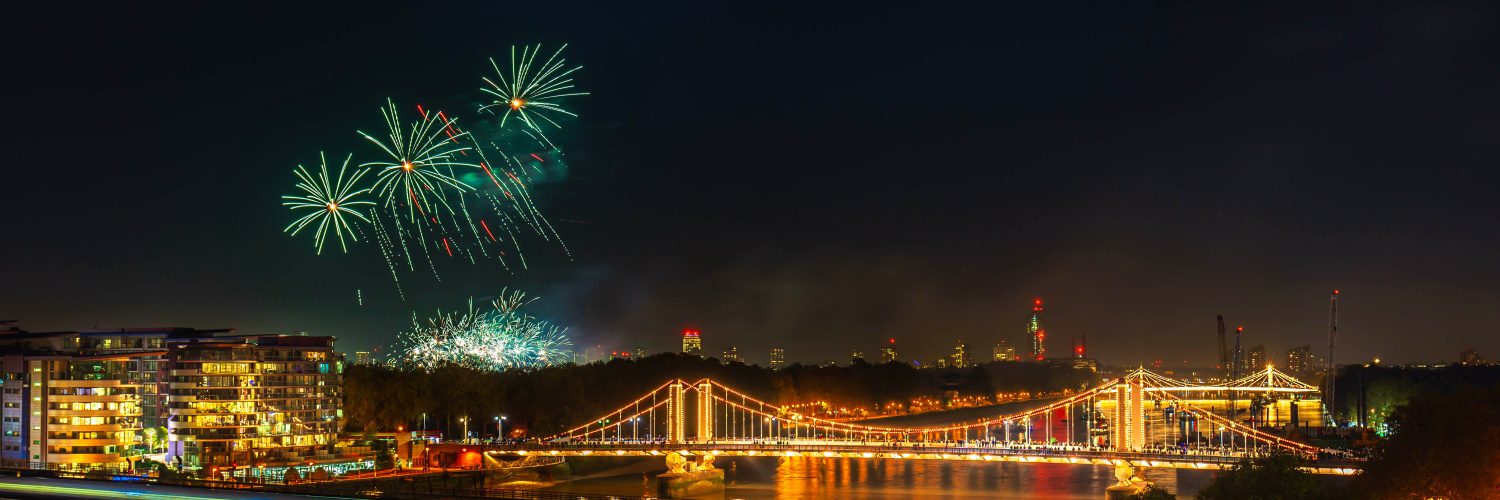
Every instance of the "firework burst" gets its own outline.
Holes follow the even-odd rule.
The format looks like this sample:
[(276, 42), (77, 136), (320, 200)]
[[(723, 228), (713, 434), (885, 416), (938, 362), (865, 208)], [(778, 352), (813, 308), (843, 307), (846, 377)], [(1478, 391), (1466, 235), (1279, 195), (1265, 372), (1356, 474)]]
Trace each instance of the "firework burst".
[(557, 128), (562, 127), (547, 114), (556, 114), (577, 117), (561, 105), (565, 97), (588, 95), (577, 90), (570, 75), (582, 67), (567, 68), (564, 59), (558, 57), (568, 46), (564, 44), (538, 67), (535, 60), (541, 51), (541, 45), (522, 47), (521, 55), (517, 57), (515, 46), (511, 48), (509, 74), (501, 70), (493, 58), (489, 59), (496, 74), (496, 79), (482, 78), (489, 87), (480, 89), (494, 98), (490, 104), (481, 106), (479, 110), (501, 114), (500, 121), (502, 128), (513, 113), (529, 129), (534, 130), (551, 146), (539, 124), (543, 121)]
[(455, 120), (450, 120), (442, 112), (434, 113), (419, 110), (420, 118), (404, 128), (395, 103), (388, 98), (388, 105), (381, 110), (387, 124), (387, 142), (360, 131), (356, 133), (379, 147), (389, 159), (364, 163), (359, 166), (378, 170), (373, 190), (383, 199), (388, 207), (407, 205), (408, 219), (415, 220), (420, 215), (427, 216), (433, 214), (438, 206), (451, 211), (447, 195), (449, 190), (461, 193), (471, 188), (456, 178), (456, 169), (479, 168), (476, 164), (461, 159), (471, 148), (465, 144), (466, 133), (457, 130), (454, 126)]
[(502, 292), (499, 298), (492, 302), (488, 310), (477, 309), (471, 298), (466, 311), (459, 313), (440, 313), (423, 325), (414, 319), (412, 328), (398, 336), (398, 348), (390, 363), (395, 365), (428, 370), (443, 366), (459, 366), (492, 371), (532, 368), (567, 362), (571, 342), (565, 335), (566, 329), (525, 314), (522, 309), (533, 301), (520, 291)]
[(324, 153), (320, 152), (320, 174), (315, 178), (300, 163), (294, 171), (299, 180), (295, 187), (303, 193), (298, 196), (282, 196), (283, 202), (294, 214), (309, 212), (295, 220), (283, 230), (293, 236), (315, 223), (314, 242), (318, 254), (321, 254), (329, 231), (335, 234), (343, 251), (347, 253), (348, 249), (345, 240), (346, 233), (351, 241), (359, 241), (350, 223), (355, 219), (368, 223), (371, 221), (357, 208), (363, 206), (374, 206), (374, 202), (356, 199), (370, 190), (356, 187), (366, 171), (357, 171), (346, 180), (345, 174), (352, 155), (347, 156), (336, 177), (331, 177)]

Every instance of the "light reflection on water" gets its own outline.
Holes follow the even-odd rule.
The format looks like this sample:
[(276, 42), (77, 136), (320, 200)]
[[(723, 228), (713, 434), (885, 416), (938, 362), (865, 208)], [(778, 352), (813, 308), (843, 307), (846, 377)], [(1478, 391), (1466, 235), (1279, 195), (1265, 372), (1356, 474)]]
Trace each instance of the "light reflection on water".
[[(753, 499), (834, 498), (873, 499), (922, 497), (945, 498), (1005, 498), (1098, 499), (1104, 497), (1104, 489), (1114, 483), (1113, 468), (1062, 464), (1035, 464), (844, 458), (835, 459), (791, 457), (783, 459), (735, 459), (734, 473), (724, 497)], [(1146, 478), (1176, 493), (1179, 483), (1179, 470), (1149, 470)], [(1186, 481), (1200, 487), (1211, 478), (1205, 473), (1188, 472), (1203, 475), (1202, 480)]]
[[(1104, 498), (1104, 489), (1115, 482), (1112, 467), (1061, 464), (845, 458), (765, 457), (720, 457), (714, 464), (726, 470), (726, 493), (721, 497), (716, 495), (707, 498), (744, 499), (750, 500), (820, 498), (882, 499), (923, 497), (932, 498), (1081, 499), (1097, 500)], [(639, 496), (648, 492), (649, 485), (640, 472), (628, 475), (563, 483), (551, 489), (584, 493), (600, 493)], [(1212, 472), (1169, 469), (1147, 469), (1145, 479), (1187, 498), (1212, 480)], [(652, 478), (663, 470), (656, 470), (646, 475)]]

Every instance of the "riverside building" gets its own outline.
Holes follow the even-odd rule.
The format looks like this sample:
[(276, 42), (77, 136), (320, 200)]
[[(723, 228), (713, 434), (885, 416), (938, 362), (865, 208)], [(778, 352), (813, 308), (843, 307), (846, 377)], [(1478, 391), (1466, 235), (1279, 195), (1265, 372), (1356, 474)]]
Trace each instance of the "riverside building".
[[(144, 457), (194, 467), (222, 464), (273, 464), (289, 456), (305, 462), (320, 456), (310, 448), (330, 441), (341, 417), (341, 363), (332, 356), (333, 337), (269, 336), (220, 336), (233, 330), (198, 330), (187, 328), (144, 328), (71, 332), (29, 332), (11, 328), (0, 330), (0, 463), (6, 466), (62, 469), (123, 468)], [(201, 357), (216, 357), (206, 352), (217, 349), (250, 352), (255, 362), (211, 367), (204, 374)], [(235, 422), (255, 422), (250, 428), (226, 425), (232, 415)], [(235, 372), (232, 385), (217, 372), (221, 369)], [(285, 370), (312, 371), (307, 375), (282, 376)], [(317, 420), (316, 425), (291, 425), (305, 420)], [(301, 356), (294, 362), (282, 361), (287, 356)]]

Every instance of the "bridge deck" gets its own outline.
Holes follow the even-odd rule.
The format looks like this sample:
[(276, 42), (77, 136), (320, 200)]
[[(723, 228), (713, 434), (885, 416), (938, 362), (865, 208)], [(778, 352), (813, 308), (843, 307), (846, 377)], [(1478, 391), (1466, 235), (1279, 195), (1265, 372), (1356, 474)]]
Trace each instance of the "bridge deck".
[[(486, 452), (517, 455), (542, 454), (557, 456), (661, 456), (674, 451), (685, 455), (710, 454), (717, 456), (769, 456), (823, 458), (871, 458), (913, 460), (943, 460), (1070, 464), (1114, 466), (1123, 462), (1136, 466), (1207, 470), (1227, 468), (1244, 459), (1244, 455), (1180, 453), (1123, 452), (1080, 448), (1037, 447), (938, 446), (841, 443), (837, 442), (777, 444), (732, 442), (665, 444), (651, 443), (587, 443), (483, 447)], [(1356, 473), (1364, 465), (1356, 460), (1318, 459), (1305, 469), (1316, 474), (1347, 475)]]

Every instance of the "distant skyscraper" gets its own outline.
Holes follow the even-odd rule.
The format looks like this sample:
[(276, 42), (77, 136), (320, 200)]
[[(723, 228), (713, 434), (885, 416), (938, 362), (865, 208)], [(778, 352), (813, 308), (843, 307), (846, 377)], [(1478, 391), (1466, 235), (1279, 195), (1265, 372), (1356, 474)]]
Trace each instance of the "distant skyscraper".
[(897, 361), (897, 353), (895, 349), (895, 338), (890, 338), (887, 345), (881, 348), (880, 354), (881, 356), (881, 363), (888, 363)]
[(1046, 334), (1041, 322), (1041, 314), (1043, 310), (1043, 305), (1042, 298), (1038, 297), (1034, 300), (1033, 313), (1029, 318), (1026, 327), (1028, 337), (1031, 342), (1030, 360), (1039, 361), (1044, 359), (1046, 354), (1045, 341)]
[(1459, 363), (1463, 365), (1482, 365), (1486, 364), (1484, 359), (1474, 348), (1466, 348), (1460, 352)]
[(1286, 359), (1285, 372), (1294, 376), (1301, 377), (1305, 377), (1320, 367), (1313, 365), (1313, 356), (1309, 345), (1304, 345), (1291, 349), (1286, 352)]
[(957, 368), (963, 368), (969, 366), (970, 362), (966, 344), (961, 340), (959, 340), (956, 345), (950, 361), (951, 366)]
[(783, 348), (773, 348), (770, 350), (769, 367), (774, 370), (778, 370), (785, 366), (785, 354)]
[(685, 329), (682, 333), (682, 353), (687, 355), (702, 356), (701, 331), (694, 329)]
[(856, 361), (864, 361), (864, 356), (862, 350), (857, 347), (852, 349), (851, 356), (851, 362)]
[(1247, 373), (1264, 369), (1267, 365), (1266, 350), (1263, 345), (1256, 345), (1246, 352), (1246, 371), (1242, 375)]
[(1016, 355), (1015, 348), (1003, 340), (995, 345), (993, 352), (993, 361), (1011, 361), (1016, 360)]
[(356, 351), (355, 356), (355, 364), (360, 365), (365, 365), (370, 364), (370, 353), (367, 351)]
[(722, 360), (724, 363), (735, 362), (739, 362), (741, 361), (739, 357), (737, 347), (731, 346), (723, 352)]

